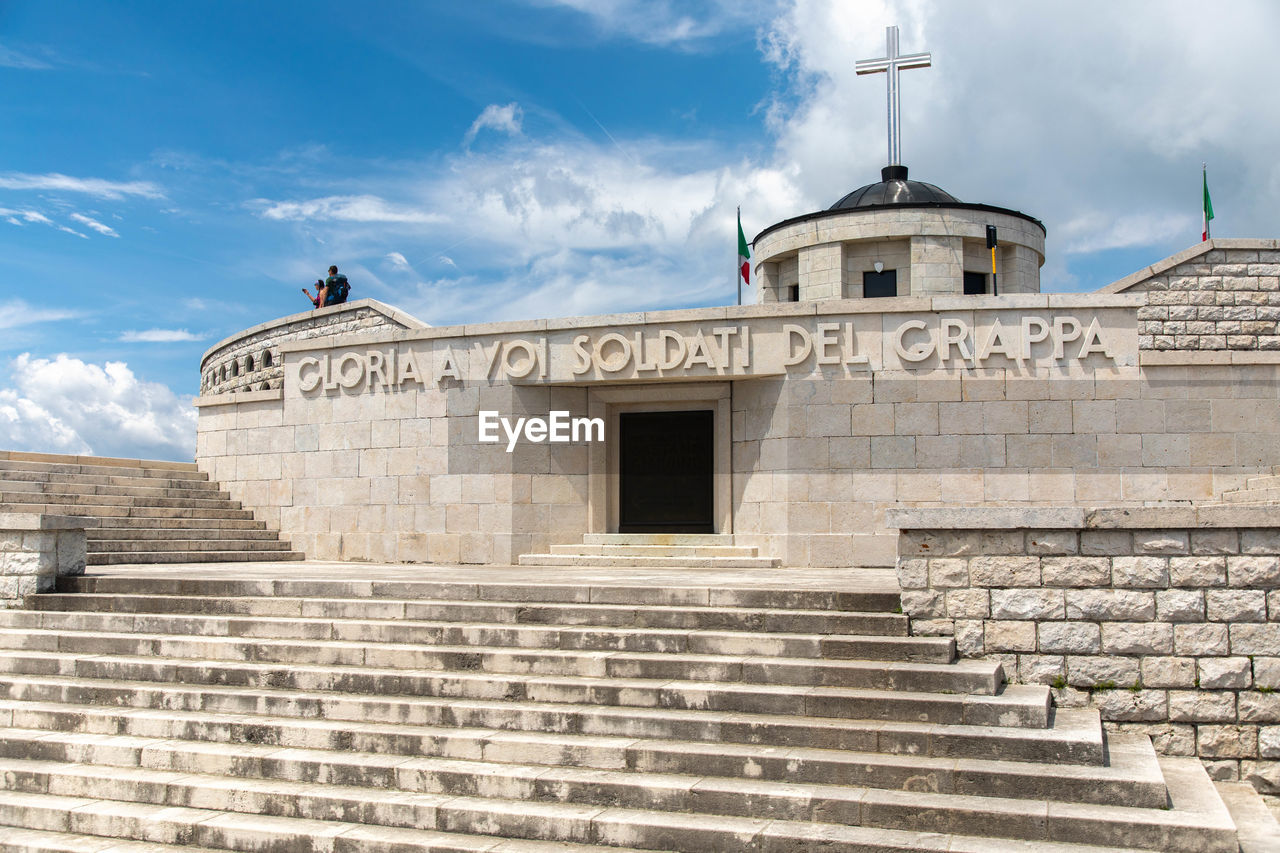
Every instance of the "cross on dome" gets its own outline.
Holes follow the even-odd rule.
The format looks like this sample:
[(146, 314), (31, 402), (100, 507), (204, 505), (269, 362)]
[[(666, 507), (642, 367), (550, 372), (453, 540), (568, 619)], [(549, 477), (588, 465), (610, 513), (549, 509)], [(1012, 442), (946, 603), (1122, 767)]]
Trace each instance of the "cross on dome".
[(889, 166), (901, 165), (900, 144), (900, 104), (898, 74), (900, 70), (931, 66), (931, 54), (927, 52), (907, 55), (898, 55), (898, 26), (888, 26), (887, 31), (887, 54), (884, 58), (856, 61), (855, 68), (857, 75), (886, 72), (888, 80), (888, 144)]

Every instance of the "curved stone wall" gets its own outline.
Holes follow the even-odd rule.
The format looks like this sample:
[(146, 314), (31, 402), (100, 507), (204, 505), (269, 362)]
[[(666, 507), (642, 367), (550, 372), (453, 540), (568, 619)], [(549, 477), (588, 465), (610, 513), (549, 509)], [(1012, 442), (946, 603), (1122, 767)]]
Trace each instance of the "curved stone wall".
[(889, 206), (872, 209), (823, 212), (783, 222), (759, 234), (753, 246), (760, 302), (790, 301), (785, 289), (795, 284), (800, 286), (800, 301), (862, 297), (861, 275), (880, 259), (886, 268), (897, 268), (900, 296), (934, 296), (960, 293), (963, 271), (990, 273), (990, 261), (985, 245), (987, 224), (997, 226), (999, 243), (997, 254), (1000, 294), (1039, 293), (1039, 270), (1044, 261), (1045, 228), (1035, 220), (1014, 211), (975, 205), (950, 207)]
[(214, 345), (202, 356), (200, 392), (202, 396), (228, 393), (279, 389), (282, 383), (283, 363), (279, 346), (284, 343), (381, 330), (415, 330), (429, 328), (426, 324), (399, 310), (372, 299), (364, 299), (339, 305), (303, 312), (249, 328)]

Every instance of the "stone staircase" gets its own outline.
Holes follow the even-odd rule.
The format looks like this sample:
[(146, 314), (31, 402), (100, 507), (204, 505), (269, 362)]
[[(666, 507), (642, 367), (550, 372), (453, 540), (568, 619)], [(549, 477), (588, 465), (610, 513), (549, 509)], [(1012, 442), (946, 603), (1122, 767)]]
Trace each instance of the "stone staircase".
[(1157, 756), (1147, 738), (1104, 734), (1095, 711), (1053, 709), (1045, 687), (1006, 685), (998, 662), (956, 661), (950, 638), (909, 638), (896, 590), (680, 584), (565, 582), (569, 574), (505, 583), (462, 569), (427, 574), (437, 580), (232, 580), (91, 575), (62, 580), (59, 593), (32, 596), (24, 609), (0, 613), (0, 853), (221, 851), (315, 853), (686, 851), (690, 853), (835, 853), (1161, 850), (1236, 853), (1238, 836), (1229, 813), (1197, 759)]
[(99, 518), (100, 526), (87, 530), (88, 565), (276, 560), (297, 560), (305, 558), (233, 499), (190, 463), (10, 452), (0, 452), (0, 512), (41, 513)]
[(733, 534), (586, 534), (581, 544), (551, 546), (551, 552), (544, 554), (525, 554), (518, 557), (518, 564), (524, 566), (593, 566), (598, 567), (661, 568), (675, 566), (687, 568), (736, 569), (772, 568), (780, 565), (780, 559), (760, 556), (757, 546), (736, 545)]
[(1259, 504), (1280, 503), (1280, 473), (1274, 472), (1273, 474), (1249, 478), (1246, 482), (1246, 488), (1226, 491), (1222, 494), (1220, 503), (1227, 504)]

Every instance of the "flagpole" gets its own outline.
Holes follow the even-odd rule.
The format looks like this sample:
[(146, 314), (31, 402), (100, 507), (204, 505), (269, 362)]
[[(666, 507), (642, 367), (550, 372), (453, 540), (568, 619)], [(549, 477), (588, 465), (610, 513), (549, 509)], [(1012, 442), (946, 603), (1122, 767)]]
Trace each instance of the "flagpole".
[[(742, 279), (741, 270), (736, 254), (735, 257), (735, 277), (737, 289), (737, 305), (741, 307), (742, 301)], [(737, 223), (739, 231), (741, 231), (741, 210), (739, 205), (737, 208)]]
[(1207, 186), (1207, 162), (1202, 161), (1203, 210), (1203, 240), (1208, 241), (1211, 237), (1210, 229), (1211, 209), (1211, 204), (1209, 201), (1209, 192)]

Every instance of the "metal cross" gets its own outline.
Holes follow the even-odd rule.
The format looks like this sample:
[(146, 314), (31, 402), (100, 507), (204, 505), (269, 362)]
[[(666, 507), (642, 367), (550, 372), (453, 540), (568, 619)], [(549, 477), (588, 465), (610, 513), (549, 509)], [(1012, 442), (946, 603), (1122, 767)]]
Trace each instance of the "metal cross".
[(885, 58), (857, 61), (855, 67), (857, 75), (886, 72), (888, 79), (888, 141), (889, 165), (900, 165), (900, 104), (898, 74), (900, 70), (914, 68), (927, 67), (931, 66), (931, 53), (923, 53), (900, 56), (898, 52), (898, 26), (888, 26), (887, 31), (887, 54)]

